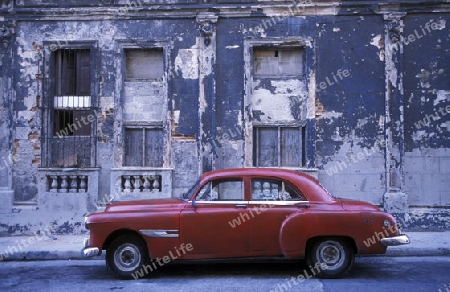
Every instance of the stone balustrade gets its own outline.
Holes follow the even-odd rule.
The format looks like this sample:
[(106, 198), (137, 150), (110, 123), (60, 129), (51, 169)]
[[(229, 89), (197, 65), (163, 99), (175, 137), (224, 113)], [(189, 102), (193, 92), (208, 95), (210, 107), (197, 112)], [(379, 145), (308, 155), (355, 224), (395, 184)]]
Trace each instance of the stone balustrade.
[(85, 175), (58, 175), (47, 175), (48, 188), (49, 192), (56, 193), (84, 193), (88, 191), (88, 177)]
[(134, 175), (122, 175), (120, 179), (121, 179), (121, 191), (129, 193), (130, 192), (161, 192), (162, 188), (161, 187), (161, 182), (162, 178), (161, 175), (147, 175), (138, 174)]

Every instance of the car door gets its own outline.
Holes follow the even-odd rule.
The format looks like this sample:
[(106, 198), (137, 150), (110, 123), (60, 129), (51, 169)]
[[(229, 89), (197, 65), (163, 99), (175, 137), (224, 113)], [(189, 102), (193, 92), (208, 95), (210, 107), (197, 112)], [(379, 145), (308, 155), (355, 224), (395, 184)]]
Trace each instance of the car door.
[[(268, 178), (252, 178), (250, 184), (251, 188), (250, 193), (251, 200), (249, 202), (248, 211), (251, 217), (250, 224), (250, 236), (249, 243), (252, 256), (261, 255), (272, 256), (281, 255), (282, 253), (279, 242), (279, 236), (280, 228), (284, 220), (293, 213), (304, 211), (304, 207), (307, 203), (299, 191), (286, 182), (280, 179)], [(299, 235), (302, 233), (299, 230)]]
[(190, 243), (193, 247), (191, 254), (191, 258), (235, 257), (248, 255), (249, 249), (248, 243), (249, 235), (249, 227), (247, 211), (247, 207), (248, 201), (244, 201), (244, 183), (242, 179), (238, 178), (224, 179), (212, 180), (203, 185), (196, 195), (195, 200), (191, 201), (181, 213), (181, 231), (183, 242), (186, 244)]

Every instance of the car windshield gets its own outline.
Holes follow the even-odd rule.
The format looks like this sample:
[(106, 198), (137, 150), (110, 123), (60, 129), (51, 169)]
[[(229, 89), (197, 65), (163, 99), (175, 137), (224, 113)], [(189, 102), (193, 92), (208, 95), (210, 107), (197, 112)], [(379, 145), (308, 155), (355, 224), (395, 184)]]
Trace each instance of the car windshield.
[(182, 194), (179, 198), (181, 200), (186, 201), (192, 196), (194, 191), (196, 190), (200, 183), (200, 180), (198, 180), (188, 191)]

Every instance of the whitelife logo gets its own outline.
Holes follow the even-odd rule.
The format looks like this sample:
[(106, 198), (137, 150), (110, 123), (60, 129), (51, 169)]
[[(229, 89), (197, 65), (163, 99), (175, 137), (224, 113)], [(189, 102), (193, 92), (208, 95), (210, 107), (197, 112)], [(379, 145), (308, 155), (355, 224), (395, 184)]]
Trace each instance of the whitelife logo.
[(157, 262), (160, 268), (161, 267), (173, 260), (174, 260), (184, 255), (188, 252), (193, 250), (193, 246), (189, 243), (185, 245), (186, 244), (182, 243), (179, 248), (175, 247), (174, 248), (177, 255), (177, 256), (172, 253), (172, 251), (169, 251), (169, 255), (164, 256), (162, 259), (158, 258), (157, 258), (148, 265), (143, 265), (141, 269), (132, 274), (132, 277), (136, 280), (145, 276), (157, 269), (158, 267), (156, 264)]
[[(236, 218), (231, 221), (228, 222), (231, 227), (234, 228), (244, 223), (248, 220), (255, 217), (255, 215), (253, 212), (254, 210), (256, 213), (256, 214), (260, 214), (265, 211), (269, 208), (271, 208), (276, 205), (274, 204), (268, 204), (268, 206), (267, 208), (265, 204), (262, 204), (261, 206), (250, 209), (249, 210), (250, 215), (247, 213), (239, 213), (239, 217)], [(242, 223), (241, 221), (242, 218)], [(250, 217), (251, 214), (251, 218)]]

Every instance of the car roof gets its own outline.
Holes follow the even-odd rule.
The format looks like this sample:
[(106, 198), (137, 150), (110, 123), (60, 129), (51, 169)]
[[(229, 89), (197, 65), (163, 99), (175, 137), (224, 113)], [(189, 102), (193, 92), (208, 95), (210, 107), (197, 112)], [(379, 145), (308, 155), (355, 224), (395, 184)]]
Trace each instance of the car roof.
[(269, 176), (274, 175), (272, 176), (282, 177), (301, 176), (305, 178), (305, 179), (309, 179), (313, 181), (318, 182), (315, 178), (305, 173), (288, 169), (277, 168), (263, 167), (252, 167), (248, 168), (235, 168), (216, 170), (211, 171), (207, 172), (202, 175), (202, 179), (207, 177), (210, 178), (214, 177), (216, 178), (234, 176), (240, 176), (244, 175), (249, 176)]

